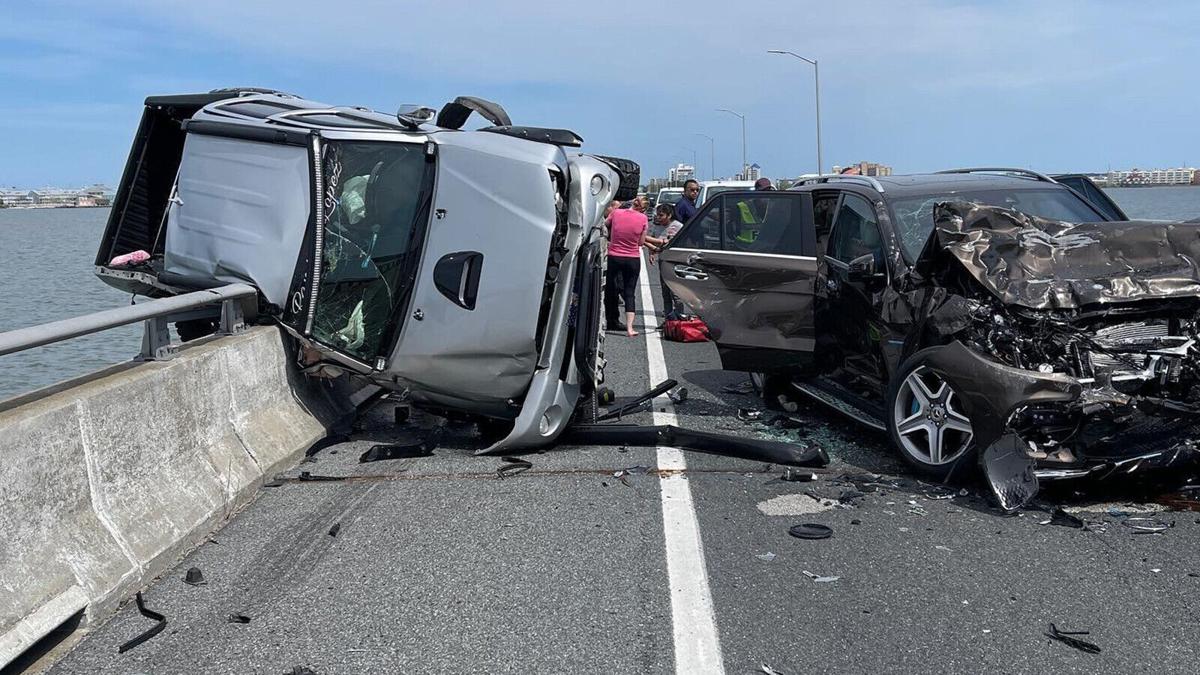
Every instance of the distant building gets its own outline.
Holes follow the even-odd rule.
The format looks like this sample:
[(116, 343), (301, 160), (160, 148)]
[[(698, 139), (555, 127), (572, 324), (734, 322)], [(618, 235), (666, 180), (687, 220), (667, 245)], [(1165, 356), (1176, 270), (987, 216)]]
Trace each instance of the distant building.
[(1200, 173), (1196, 168), (1183, 168), (1153, 169), (1133, 169), (1126, 171), (1109, 171), (1106, 177), (1106, 184), (1111, 187), (1128, 186), (1175, 185), (1189, 185), (1196, 184)]
[(0, 206), (7, 208), (45, 208), (110, 206), (112, 202), (112, 190), (104, 185), (95, 185), (87, 188), (77, 189), (47, 188), (32, 190), (12, 188), (0, 189)]
[(695, 170), (694, 166), (680, 163), (668, 170), (668, 181), (673, 183), (686, 181), (695, 178)]
[(761, 176), (761, 166), (756, 163), (749, 166), (745, 171), (742, 180), (757, 181)]
[(880, 177), (892, 175), (892, 167), (876, 163), (863, 161), (856, 164), (852, 164), (844, 167), (835, 165), (833, 168), (833, 173), (841, 173), (848, 169), (856, 169), (857, 175), (872, 176)]

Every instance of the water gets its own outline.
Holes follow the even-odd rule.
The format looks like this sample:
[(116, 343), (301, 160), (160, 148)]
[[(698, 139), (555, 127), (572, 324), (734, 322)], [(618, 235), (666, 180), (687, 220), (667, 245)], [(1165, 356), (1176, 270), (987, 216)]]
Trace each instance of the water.
[[(129, 304), (130, 297), (106, 285), (94, 276), (92, 263), (110, 210), (90, 208), (86, 209), (0, 209), (0, 269), (7, 270), (0, 284), (0, 298), (5, 308), (0, 314), (0, 332)], [(0, 400), (130, 359), (140, 351), (141, 326), (132, 325), (0, 357)]]
[(1200, 218), (1200, 186), (1181, 186), (1175, 187), (1109, 188), (1104, 191), (1117, 202), (1130, 218), (1140, 219), (1187, 220)]
[[(0, 332), (127, 304), (130, 298), (98, 280), (92, 272), (92, 263), (110, 210), (106, 209), (50, 209), (28, 210), (0, 209), (0, 268), (9, 272), (0, 285), (0, 295), (7, 311), (0, 312)], [(138, 353), (140, 346), (141, 326), (136, 324), (0, 358), (3, 375), (0, 379), (0, 400), (127, 360)], [(1162, 187), (1158, 188), (1114, 188), (1106, 191), (1133, 218), (1182, 220), (1200, 217), (1200, 187)]]

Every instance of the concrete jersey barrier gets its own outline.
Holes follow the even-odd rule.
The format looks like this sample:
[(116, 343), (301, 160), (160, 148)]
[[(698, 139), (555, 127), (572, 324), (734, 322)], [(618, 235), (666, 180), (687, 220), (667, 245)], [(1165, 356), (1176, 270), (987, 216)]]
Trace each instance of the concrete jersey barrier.
[(0, 634), (0, 668), (81, 609), (86, 621), (101, 617), (199, 543), (228, 516), (251, 498), (264, 479), (299, 462), (307, 448), (325, 435), (330, 424), (352, 411), (345, 383), (306, 379), (291, 368), (282, 333), (275, 327), (256, 327), (243, 334), (186, 346), (176, 359), (105, 371), (24, 399), (0, 414)]

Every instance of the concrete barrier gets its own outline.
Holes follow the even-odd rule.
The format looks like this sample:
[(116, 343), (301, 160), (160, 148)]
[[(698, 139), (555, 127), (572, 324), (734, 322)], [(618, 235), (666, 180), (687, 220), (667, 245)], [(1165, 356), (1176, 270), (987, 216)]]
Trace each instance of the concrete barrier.
[(86, 621), (102, 616), (204, 539), (222, 521), (252, 497), (265, 478), (298, 463), (306, 449), (326, 434), (329, 426), (352, 411), (347, 387), (322, 380), (307, 381), (292, 370), (279, 329), (259, 326), (242, 335), (212, 339), (185, 347), (175, 359), (106, 371), (20, 400), (0, 414), (0, 668), (81, 609)]

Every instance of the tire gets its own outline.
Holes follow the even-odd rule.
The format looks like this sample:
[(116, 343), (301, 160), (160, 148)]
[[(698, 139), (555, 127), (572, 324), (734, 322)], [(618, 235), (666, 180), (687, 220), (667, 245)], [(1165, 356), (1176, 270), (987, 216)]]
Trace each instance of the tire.
[(640, 167), (637, 163), (630, 160), (606, 156), (596, 156), (612, 166), (617, 172), (620, 178), (620, 182), (613, 199), (621, 201), (631, 200), (637, 196), (640, 185)]
[(926, 362), (938, 347), (920, 350), (902, 363), (888, 387), (884, 412), (891, 441), (905, 461), (921, 472), (943, 481), (975, 462), (977, 450), (974, 444), (971, 421), (958, 404), (959, 396), (952, 385), (927, 367)]

